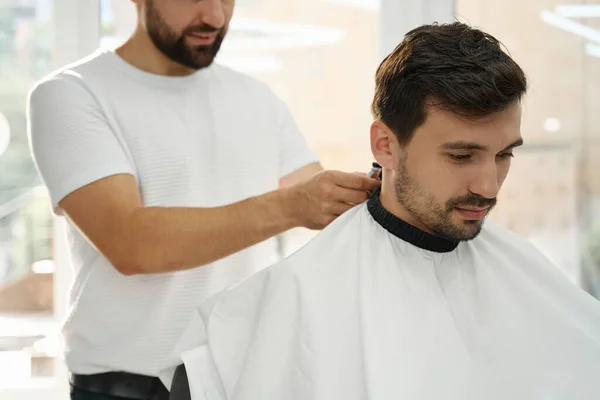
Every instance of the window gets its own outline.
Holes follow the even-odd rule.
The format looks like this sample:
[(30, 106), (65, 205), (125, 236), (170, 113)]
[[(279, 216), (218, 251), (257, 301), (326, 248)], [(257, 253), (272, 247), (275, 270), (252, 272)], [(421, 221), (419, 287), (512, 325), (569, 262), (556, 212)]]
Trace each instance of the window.
[(54, 319), (53, 290), (52, 232), (53, 227), (47, 194), (41, 185), (30, 157), (26, 131), (26, 107), (27, 95), (34, 81), (50, 71), (53, 61), (53, 26), (51, 16), (52, 1), (29, 1), (9, 0), (0, 3), (0, 358), (0, 398), (11, 398), (12, 391), (35, 387), (51, 390), (55, 373), (54, 356), (57, 349), (52, 342), (57, 326)]
[[(597, 288), (592, 293), (599, 296), (600, 259), (593, 250), (586, 250), (585, 243), (600, 243), (600, 237), (594, 227), (600, 225), (600, 179), (597, 161), (600, 157), (600, 123), (596, 111), (600, 102), (600, 5), (573, 5), (563, 0), (531, 0), (525, 3), (515, 0), (492, 2), (481, 0), (455, 0), (457, 17), (489, 32), (502, 41), (529, 77), (530, 89), (525, 101), (522, 131), (527, 145), (519, 149), (505, 188), (511, 188), (511, 200), (498, 203), (498, 213), (505, 215), (520, 215), (518, 226), (531, 226), (530, 239), (575, 282), (587, 288)], [(595, 272), (583, 275), (584, 268)], [(548, 221), (541, 225), (535, 221)], [(531, 186), (537, 188), (532, 194)]]

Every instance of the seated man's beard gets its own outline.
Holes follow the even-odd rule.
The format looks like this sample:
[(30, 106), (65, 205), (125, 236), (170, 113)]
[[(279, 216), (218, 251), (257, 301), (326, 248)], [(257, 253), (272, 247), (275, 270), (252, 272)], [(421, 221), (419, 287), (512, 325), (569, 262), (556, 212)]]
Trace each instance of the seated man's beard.
[(396, 172), (395, 193), (397, 201), (401, 204), (415, 217), (431, 230), (435, 236), (454, 241), (466, 241), (474, 239), (481, 231), (483, 224), (483, 220), (471, 221), (463, 221), (456, 224), (453, 220), (453, 212), (456, 207), (491, 207), (496, 204), (496, 199), (488, 199), (472, 194), (450, 199), (443, 206), (438, 203), (434, 196), (426, 192), (407, 172), (405, 159), (399, 163)]

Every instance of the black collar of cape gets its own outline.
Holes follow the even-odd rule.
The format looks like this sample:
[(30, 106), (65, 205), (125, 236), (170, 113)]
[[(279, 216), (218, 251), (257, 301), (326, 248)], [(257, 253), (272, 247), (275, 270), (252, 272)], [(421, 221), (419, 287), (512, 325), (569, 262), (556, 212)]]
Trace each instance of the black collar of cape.
[(443, 253), (450, 252), (456, 249), (460, 241), (454, 241), (438, 237), (423, 231), (402, 220), (386, 210), (381, 203), (379, 195), (381, 189), (377, 189), (371, 196), (368, 201), (367, 206), (368, 210), (375, 221), (393, 235), (409, 243), (422, 249), (434, 252)]

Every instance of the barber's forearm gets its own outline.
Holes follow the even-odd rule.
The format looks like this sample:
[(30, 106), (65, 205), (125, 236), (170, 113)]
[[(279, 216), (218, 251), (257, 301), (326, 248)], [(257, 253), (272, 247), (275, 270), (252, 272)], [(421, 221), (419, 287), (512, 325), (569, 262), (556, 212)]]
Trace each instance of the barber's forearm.
[(127, 230), (131, 239), (130, 244), (121, 266), (116, 266), (121, 272), (129, 275), (151, 273), (158, 273), (189, 269), (213, 262), (277, 235), (299, 225), (293, 213), (295, 199), (292, 190), (280, 190), (225, 206), (214, 208), (172, 208), (150, 207), (141, 208), (132, 213)]

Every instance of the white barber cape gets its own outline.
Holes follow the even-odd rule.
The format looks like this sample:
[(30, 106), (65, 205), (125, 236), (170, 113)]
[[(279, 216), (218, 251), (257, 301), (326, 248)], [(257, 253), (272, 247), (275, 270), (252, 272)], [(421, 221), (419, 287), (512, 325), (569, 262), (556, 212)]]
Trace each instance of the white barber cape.
[(177, 349), (186, 367), (193, 400), (551, 400), (600, 400), (600, 302), (573, 285), (527, 241), (488, 221), (477, 238), (468, 242), (455, 243), (431, 236), (403, 222), (385, 210), (375, 194), (367, 203), (346, 213), (291, 257), (203, 303)]

